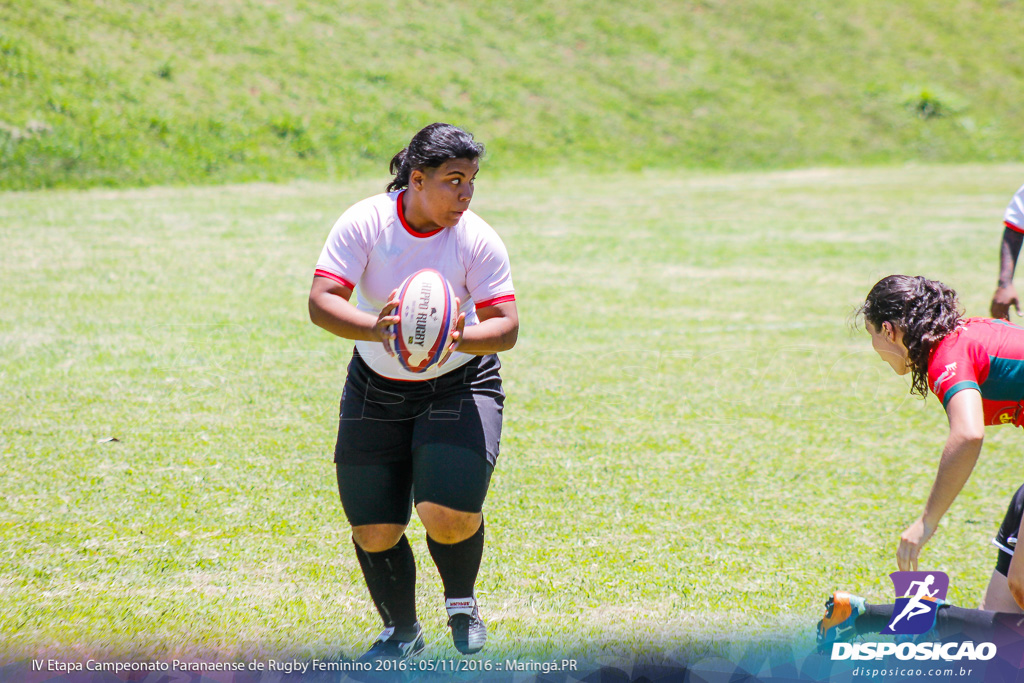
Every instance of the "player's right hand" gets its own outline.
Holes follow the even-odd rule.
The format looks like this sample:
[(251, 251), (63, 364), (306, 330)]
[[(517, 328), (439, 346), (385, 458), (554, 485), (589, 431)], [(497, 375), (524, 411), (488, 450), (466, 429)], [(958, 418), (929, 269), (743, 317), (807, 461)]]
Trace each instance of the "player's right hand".
[(382, 309), (374, 326), (374, 334), (379, 337), (386, 351), (390, 356), (395, 357), (395, 352), (393, 346), (393, 342), (396, 336), (394, 326), (400, 321), (400, 317), (390, 314), (398, 307), (399, 301), (397, 288), (390, 295), (388, 301)]
[(998, 319), (1009, 320), (1009, 311), (1011, 304), (1019, 317), (1021, 312), (1018, 295), (1013, 284), (1008, 285), (998, 287), (993, 296), (990, 309), (991, 316)]
[(897, 563), (900, 571), (917, 571), (918, 565), (918, 558), (922, 549), (935, 531), (935, 527), (926, 524), (923, 518), (919, 518), (901, 534), (897, 555)]

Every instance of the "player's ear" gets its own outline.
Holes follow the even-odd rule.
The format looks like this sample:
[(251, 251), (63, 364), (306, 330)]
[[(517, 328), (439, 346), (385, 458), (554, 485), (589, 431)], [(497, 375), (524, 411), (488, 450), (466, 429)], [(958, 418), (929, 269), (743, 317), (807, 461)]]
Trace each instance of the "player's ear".
[(425, 173), (420, 169), (414, 169), (410, 171), (409, 182), (409, 187), (418, 190), (422, 190), (424, 179), (425, 181)]
[(884, 333), (887, 340), (894, 343), (896, 337), (894, 325), (890, 322), (886, 321), (882, 323), (882, 330)]

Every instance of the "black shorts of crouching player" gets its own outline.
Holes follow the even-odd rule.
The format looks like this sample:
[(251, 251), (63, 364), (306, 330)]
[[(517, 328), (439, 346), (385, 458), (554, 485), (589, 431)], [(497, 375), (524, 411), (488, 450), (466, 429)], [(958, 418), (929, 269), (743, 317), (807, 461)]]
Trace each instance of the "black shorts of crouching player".
[(1016, 492), (1010, 502), (1004, 519), (996, 535), (993, 539), (993, 544), (997, 546), (998, 550), (996, 569), (1002, 575), (1006, 576), (1015, 551), (1019, 531), (1024, 510), (1024, 484)]
[(413, 382), (384, 378), (371, 371), (356, 351), (348, 367), (348, 377), (341, 401), (335, 460), (339, 492), (344, 510), (352, 526), (371, 524), (409, 524), (412, 503), (431, 502), (462, 512), (481, 512), (499, 450), (504, 394), (499, 373), (501, 365), (496, 355), (477, 357), (465, 365), (433, 380)]

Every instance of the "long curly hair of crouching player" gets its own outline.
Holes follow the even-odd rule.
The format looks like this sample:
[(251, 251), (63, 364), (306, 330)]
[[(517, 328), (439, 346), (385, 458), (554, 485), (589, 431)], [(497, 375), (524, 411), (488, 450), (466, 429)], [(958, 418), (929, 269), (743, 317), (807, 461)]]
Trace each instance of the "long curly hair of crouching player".
[(484, 146), (474, 140), (471, 134), (453, 125), (445, 123), (434, 123), (425, 127), (415, 134), (407, 147), (394, 156), (390, 163), (390, 171), (394, 177), (387, 187), (388, 192), (408, 187), (411, 173), (413, 169), (436, 168), (451, 159), (476, 159), (484, 155)]
[(942, 283), (919, 276), (890, 275), (873, 286), (864, 303), (857, 312), (878, 331), (886, 321), (904, 332), (903, 343), (907, 348), (912, 374), (911, 393), (926, 397), (928, 392), (928, 363), (931, 351), (939, 341), (955, 330), (964, 317), (955, 291)]

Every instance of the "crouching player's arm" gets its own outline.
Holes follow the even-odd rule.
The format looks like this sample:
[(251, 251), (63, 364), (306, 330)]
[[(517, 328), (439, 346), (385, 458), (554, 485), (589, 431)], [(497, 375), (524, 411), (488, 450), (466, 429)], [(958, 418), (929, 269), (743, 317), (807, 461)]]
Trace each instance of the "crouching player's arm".
[(948, 509), (968, 479), (978, 459), (984, 438), (984, 418), (980, 392), (974, 389), (964, 389), (952, 396), (946, 408), (949, 425), (949, 434), (941, 457), (937, 474), (921, 517), (908, 527), (901, 535), (897, 555), (898, 568), (902, 571), (917, 570), (919, 553), (936, 530), (939, 521)]

